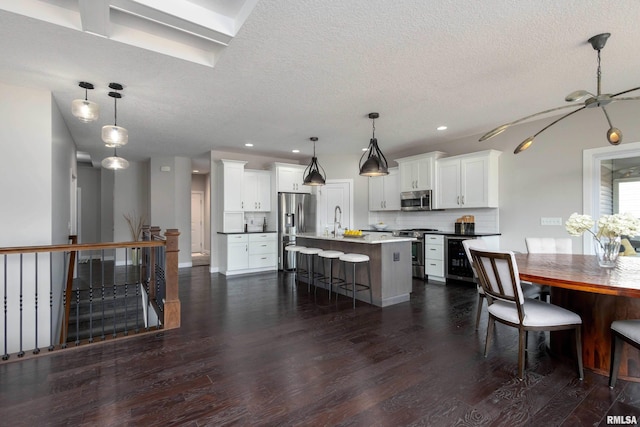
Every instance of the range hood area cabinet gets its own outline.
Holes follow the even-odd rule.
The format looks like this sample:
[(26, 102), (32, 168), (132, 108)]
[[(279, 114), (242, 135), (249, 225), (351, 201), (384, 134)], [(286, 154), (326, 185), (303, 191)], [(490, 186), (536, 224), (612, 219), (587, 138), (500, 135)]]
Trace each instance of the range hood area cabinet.
[(275, 175), (275, 179), (276, 193), (280, 192), (311, 193), (311, 186), (307, 186), (303, 185), (304, 177), (304, 171), (307, 166), (282, 163), (272, 163), (272, 170)]
[(400, 184), (400, 192), (412, 191), (433, 190), (435, 186), (435, 174), (436, 162), (439, 158), (444, 157), (446, 153), (437, 151), (428, 153), (402, 158), (394, 160), (399, 164)]
[(400, 197), (399, 174), (399, 169), (397, 168), (389, 168), (389, 175), (376, 177), (370, 177), (368, 182), (369, 194), (369, 211), (400, 211), (401, 206)]
[(502, 152), (495, 150), (487, 150), (485, 151), (444, 158), (436, 161), (436, 172), (435, 209), (476, 208), (498, 208), (499, 186), (498, 180), (499, 168), (499, 157)]

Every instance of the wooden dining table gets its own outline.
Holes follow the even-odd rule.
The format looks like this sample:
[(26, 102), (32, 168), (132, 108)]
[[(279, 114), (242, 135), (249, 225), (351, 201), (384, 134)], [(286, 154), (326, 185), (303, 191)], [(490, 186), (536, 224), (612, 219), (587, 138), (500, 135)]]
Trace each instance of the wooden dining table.
[[(516, 254), (520, 280), (551, 286), (551, 302), (575, 312), (582, 316), (583, 361), (585, 367), (599, 374), (608, 375), (611, 349), (611, 338), (610, 325), (615, 320), (640, 318), (640, 256), (620, 256), (614, 268), (604, 268), (599, 266), (595, 255), (559, 254)], [(619, 378), (640, 382), (640, 353), (637, 349), (623, 346)], [(571, 336), (563, 331), (551, 333), (550, 347), (552, 352), (569, 357), (575, 353)]]

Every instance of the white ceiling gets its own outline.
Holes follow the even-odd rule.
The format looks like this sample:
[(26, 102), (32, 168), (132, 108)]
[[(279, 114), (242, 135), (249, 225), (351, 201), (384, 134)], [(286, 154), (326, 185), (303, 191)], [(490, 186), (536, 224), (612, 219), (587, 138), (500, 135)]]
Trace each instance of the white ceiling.
[[(480, 2), (405, 0), (401, 1), (379, 0), (189, 0), (9, 0), (0, 5), (0, 82), (51, 90), (79, 150), (89, 153), (95, 163), (112, 153), (100, 142), (100, 126), (113, 123), (113, 100), (107, 96), (109, 81), (124, 84), (123, 98), (118, 102), (118, 124), (129, 129), (129, 144), (117, 152), (131, 161), (160, 156), (198, 157), (213, 149), (305, 160), (313, 153), (309, 136), (318, 136), (317, 153), (321, 163), (323, 153), (354, 153), (366, 146), (372, 133), (368, 112), (380, 112), (375, 129), (382, 150), (392, 158), (394, 153), (428, 150), (427, 145), (483, 133), (513, 119), (563, 104), (565, 95), (579, 88), (596, 93), (596, 54), (586, 39), (604, 31), (612, 34), (602, 54), (603, 92), (614, 93), (640, 85), (640, 2), (636, 0), (484, 0)], [(81, 123), (70, 114), (71, 100), (85, 96), (77, 82), (87, 81), (97, 85), (88, 98), (101, 104), (101, 119), (91, 124)], [(448, 125), (448, 131), (436, 131), (439, 125)], [(252, 150), (243, 146), (253, 142)]]

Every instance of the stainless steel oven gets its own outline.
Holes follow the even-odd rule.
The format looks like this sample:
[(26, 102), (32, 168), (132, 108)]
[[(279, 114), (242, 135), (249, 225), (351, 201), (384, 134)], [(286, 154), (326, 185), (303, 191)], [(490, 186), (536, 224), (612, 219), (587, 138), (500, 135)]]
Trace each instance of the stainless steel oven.
[(473, 238), (472, 236), (445, 236), (445, 275), (446, 279), (450, 279), (474, 282), (474, 278), (472, 269), (461, 241)]
[(424, 236), (426, 232), (433, 232), (438, 230), (432, 229), (410, 229), (408, 230), (396, 230), (391, 233), (395, 236), (412, 237), (417, 239), (411, 243), (412, 261), (412, 277), (425, 280), (425, 240)]

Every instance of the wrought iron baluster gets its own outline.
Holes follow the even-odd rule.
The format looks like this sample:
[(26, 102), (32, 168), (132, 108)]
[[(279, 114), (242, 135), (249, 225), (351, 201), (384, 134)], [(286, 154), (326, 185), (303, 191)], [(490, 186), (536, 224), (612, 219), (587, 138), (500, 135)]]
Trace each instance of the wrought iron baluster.
[(20, 271), (19, 278), (20, 276), (19, 284), (20, 282), (19, 291), (19, 326), (20, 324), (19, 333), (19, 351), (18, 356), (19, 358), (24, 356), (23, 345), (23, 255), (24, 254), (20, 253), (20, 261), (19, 265), (20, 267)]
[[(112, 286), (113, 302), (112, 309), (113, 317), (112, 321), (113, 325), (112, 330), (112, 336), (113, 338), (117, 337), (116, 324), (116, 320), (117, 298), (116, 275), (116, 257), (117, 253), (114, 249), (114, 254), (112, 278)], [(126, 249), (125, 251), (125, 258), (126, 256)], [(126, 257), (125, 260), (126, 263)]]
[(79, 287), (76, 287), (75, 291), (76, 301), (76, 335), (75, 344), (77, 347), (80, 343), (79, 333), (80, 317), (80, 291)]
[(4, 353), (1, 360), (9, 360), (8, 350), (8, 346), (7, 323), (8, 315), (7, 294), (7, 254), (4, 255)]
[(135, 289), (136, 311), (135, 333), (139, 333), (140, 327), (139, 328), (140, 308), (140, 288), (141, 284), (136, 282)]
[(35, 347), (32, 354), (37, 354), (41, 351), (38, 346), (38, 269), (38, 254), (36, 251), (35, 256), (35, 293), (34, 297), (35, 309)]
[[(49, 281), (50, 285), (49, 298), (49, 304), (50, 312), (49, 310), (50, 318), (50, 344), (47, 351), (53, 351), (55, 348), (55, 342), (54, 333), (55, 329), (53, 321), (53, 254), (51, 251), (49, 254)], [(66, 285), (63, 292), (63, 312), (65, 312), (66, 294)], [(65, 336), (68, 325), (63, 324), (62, 327), (65, 328)]]
[(89, 341), (91, 344), (94, 340), (93, 335), (93, 303), (94, 305), (93, 298), (93, 252), (90, 252), (89, 259), (89, 301), (89, 309), (90, 313), (89, 322)]
[(106, 337), (105, 334), (105, 288), (104, 284), (105, 278), (104, 276), (105, 270), (104, 248), (101, 251), (101, 299), (102, 303), (101, 314), (102, 318), (101, 327), (101, 340), (105, 340)]

